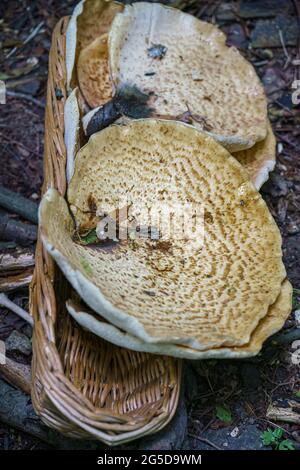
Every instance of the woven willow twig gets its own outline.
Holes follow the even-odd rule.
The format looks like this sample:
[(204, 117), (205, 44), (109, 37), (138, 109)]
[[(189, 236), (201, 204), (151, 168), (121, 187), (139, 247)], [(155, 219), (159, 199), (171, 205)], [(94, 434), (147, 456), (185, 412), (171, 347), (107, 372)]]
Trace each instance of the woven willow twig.
[[(36, 252), (36, 268), (31, 286), (30, 307), (34, 320), (33, 351), (33, 379), (32, 400), (36, 411), (47, 425), (71, 437), (80, 438), (96, 438), (110, 445), (117, 445), (153, 432), (159, 430), (169, 422), (176, 410), (180, 390), (181, 362), (172, 358), (135, 352), (119, 348), (84, 331), (71, 320), (65, 308), (65, 301), (72, 296), (72, 289), (45, 250), (44, 250), (39, 237)], [(64, 140), (64, 105), (66, 98), (65, 33), (69, 18), (63, 18), (55, 28), (49, 60), (49, 69), (45, 126), (44, 179), (43, 192), (54, 186), (64, 196), (66, 189), (66, 180), (65, 176), (66, 156)]]

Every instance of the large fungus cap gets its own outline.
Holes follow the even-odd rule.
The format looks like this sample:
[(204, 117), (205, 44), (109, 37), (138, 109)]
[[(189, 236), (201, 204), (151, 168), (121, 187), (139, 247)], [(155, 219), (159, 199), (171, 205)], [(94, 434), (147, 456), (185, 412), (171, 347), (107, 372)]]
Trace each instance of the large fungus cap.
[[(123, 330), (147, 342), (162, 342), (182, 344), (201, 350), (224, 346), (241, 346), (249, 342), (252, 333), (279, 295), (282, 283), (286, 275), (282, 260), (280, 233), (265, 203), (249, 179), (247, 172), (225, 149), (210, 137), (191, 126), (173, 121), (137, 120), (126, 126), (112, 126), (94, 135), (76, 156), (74, 174), (69, 186), (68, 199), (78, 226), (88, 226), (96, 216), (109, 208), (130, 207), (130, 220), (137, 220), (141, 227), (150, 227), (161, 234), (159, 241), (142, 238), (123, 240), (109, 245), (83, 246), (73, 241), (74, 225), (65, 200), (54, 190), (49, 190), (43, 199), (40, 210), (41, 233), (45, 245), (83, 300), (95, 311)], [(188, 221), (194, 220), (194, 208), (203, 215), (204, 240), (197, 228), (196, 237), (180, 233), (183, 216), (188, 215)], [(173, 230), (169, 234), (163, 223), (166, 208), (170, 210)], [(140, 210), (144, 208), (158, 210), (153, 219), (151, 211)]]
[(274, 170), (276, 162), (276, 140), (270, 122), (268, 124), (268, 130), (266, 138), (256, 144), (251, 148), (233, 154), (234, 157), (244, 166), (248, 173), (256, 188), (259, 189), (267, 180), (270, 172)]
[(87, 102), (91, 108), (95, 108), (104, 104), (112, 98), (112, 89), (108, 67), (107, 33), (95, 39), (91, 44), (82, 50), (79, 56), (77, 68), (78, 80), (80, 88)]
[(126, 348), (138, 351), (171, 356), (188, 359), (226, 359), (251, 357), (259, 353), (266, 339), (281, 329), (290, 313), (292, 308), (292, 296), (293, 290), (289, 281), (285, 280), (282, 284), (281, 291), (275, 303), (269, 307), (267, 315), (261, 320), (251, 336), (249, 343), (239, 347), (227, 348), (222, 347), (205, 350), (200, 351), (189, 347), (175, 344), (157, 343), (147, 343), (132, 335), (123, 331), (100, 318), (97, 314), (89, 311), (84, 306), (72, 301), (67, 301), (67, 308), (72, 317), (85, 329), (113, 344)]
[(114, 1), (106, 0), (81, 0), (75, 7), (67, 28), (66, 39), (66, 57), (67, 79), (67, 83), (69, 90), (77, 86), (77, 78), (74, 73), (78, 59), (82, 50), (88, 46), (97, 38), (108, 32), (115, 15), (123, 9), (123, 5)]
[(151, 97), (151, 108), (154, 115), (165, 118), (190, 119), (196, 127), (211, 134), (231, 151), (238, 151), (252, 146), (266, 137), (267, 127), (267, 106), (263, 88), (253, 67), (239, 52), (236, 48), (226, 46), (226, 36), (214, 25), (199, 20), (193, 16), (175, 9), (152, 3), (141, 2), (126, 6), (123, 12), (116, 15), (109, 33), (109, 55), (111, 75), (114, 86), (118, 89), (125, 85), (134, 86)]

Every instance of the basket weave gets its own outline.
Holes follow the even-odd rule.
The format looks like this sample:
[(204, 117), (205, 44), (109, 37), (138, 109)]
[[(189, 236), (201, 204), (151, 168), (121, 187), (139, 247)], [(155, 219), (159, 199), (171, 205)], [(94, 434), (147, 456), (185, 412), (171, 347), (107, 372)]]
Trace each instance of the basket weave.
[[(117, 347), (86, 332), (73, 322), (65, 309), (65, 301), (73, 295), (72, 289), (42, 245), (40, 237), (37, 242), (35, 271), (30, 290), (30, 307), (34, 320), (33, 347), (33, 377), (32, 400), (36, 412), (47, 425), (70, 437), (85, 439), (98, 439), (109, 445), (117, 445), (159, 430), (169, 422), (176, 410), (180, 390), (181, 370), (181, 361), (171, 358), (130, 351)], [(45, 125), (44, 179), (43, 193), (50, 187), (54, 187), (64, 196), (66, 189), (66, 180), (65, 176), (66, 156), (64, 140), (64, 105), (66, 98), (65, 37), (69, 18), (65, 17), (60, 20), (54, 31), (49, 60), (49, 68)]]

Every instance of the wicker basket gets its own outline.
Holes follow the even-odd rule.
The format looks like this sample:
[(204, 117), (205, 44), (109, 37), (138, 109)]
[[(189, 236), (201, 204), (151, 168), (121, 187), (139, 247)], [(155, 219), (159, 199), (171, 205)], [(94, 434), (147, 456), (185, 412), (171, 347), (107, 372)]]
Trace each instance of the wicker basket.
[[(44, 249), (39, 238), (36, 251), (36, 266), (30, 294), (30, 306), (34, 321), (33, 350), (33, 383), (32, 396), (34, 408), (43, 421), (49, 426), (70, 437), (85, 439), (98, 439), (109, 445), (117, 445), (157, 431), (168, 423), (176, 411), (180, 389), (181, 371), (181, 362), (171, 358), (135, 352), (119, 348), (84, 331), (70, 319), (65, 307), (65, 302), (72, 294), (72, 289), (57, 267)], [(49, 67), (45, 129), (44, 180), (43, 192), (50, 187), (55, 187), (64, 196), (66, 189), (66, 180), (65, 176), (66, 156), (64, 141), (64, 105), (66, 96), (65, 34), (69, 18), (65, 17), (59, 22), (54, 31), (49, 60)]]

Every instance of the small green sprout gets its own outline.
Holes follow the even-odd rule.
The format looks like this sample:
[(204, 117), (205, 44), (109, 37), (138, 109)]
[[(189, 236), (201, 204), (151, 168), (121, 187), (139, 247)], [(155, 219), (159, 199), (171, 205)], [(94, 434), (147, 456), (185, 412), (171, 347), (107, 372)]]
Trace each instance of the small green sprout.
[(86, 259), (82, 258), (81, 258), (80, 262), (82, 267), (86, 273), (88, 275), (92, 275), (93, 273), (92, 267), (90, 265)]
[(216, 417), (225, 423), (231, 424), (233, 420), (232, 417), (232, 415), (230, 409), (226, 406), (217, 405), (216, 408)]
[(298, 297), (300, 297), (300, 289), (295, 288), (293, 289), (293, 293), (292, 300), (293, 308), (296, 309), (300, 307), (300, 302), (298, 301)]
[(90, 245), (99, 242), (96, 231), (96, 228), (94, 228), (85, 235), (80, 237), (81, 244), (86, 245)]
[(268, 427), (267, 431), (263, 432), (261, 436), (262, 441), (265, 446), (271, 446), (273, 449), (278, 450), (294, 450), (294, 447), (292, 441), (285, 439), (282, 440), (283, 434), (283, 429), (279, 428), (277, 428), (273, 430), (269, 428)]

